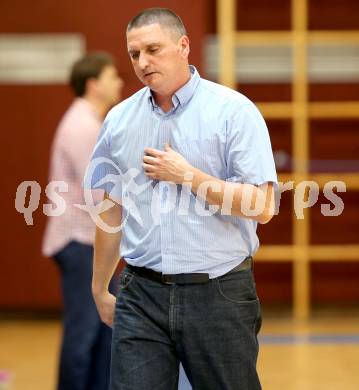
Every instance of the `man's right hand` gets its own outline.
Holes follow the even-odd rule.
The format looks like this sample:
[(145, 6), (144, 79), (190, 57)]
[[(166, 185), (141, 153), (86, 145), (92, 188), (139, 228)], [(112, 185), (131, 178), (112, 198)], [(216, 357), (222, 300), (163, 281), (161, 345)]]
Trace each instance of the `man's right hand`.
[(116, 297), (107, 291), (103, 291), (105, 292), (97, 293), (93, 293), (94, 298), (101, 320), (107, 325), (112, 328), (113, 326), (113, 322), (115, 309)]
[[(94, 250), (94, 260), (92, 284), (92, 292), (101, 320), (110, 327), (113, 327), (116, 298), (108, 290), (109, 283), (115, 271), (119, 261), (119, 251), (121, 236), (121, 232), (113, 233), (108, 233), (97, 226), (96, 230)], [(122, 206), (114, 202), (114, 206), (104, 211), (100, 214), (103, 221), (111, 226), (120, 226), (122, 217)], [(104, 196), (104, 200), (112, 198), (105, 192)]]

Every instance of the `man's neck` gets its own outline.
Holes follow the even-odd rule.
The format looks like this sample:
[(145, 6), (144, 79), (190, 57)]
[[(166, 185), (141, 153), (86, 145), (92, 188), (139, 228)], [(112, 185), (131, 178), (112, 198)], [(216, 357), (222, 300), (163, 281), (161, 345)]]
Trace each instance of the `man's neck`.
[(169, 93), (162, 94), (154, 91), (152, 92), (156, 103), (164, 112), (166, 112), (170, 111), (173, 106), (172, 98), (175, 93), (180, 89), (190, 80), (191, 76), (191, 74), (189, 68), (187, 68), (188, 70), (184, 75), (184, 77), (178, 83), (176, 87)]
[(101, 120), (103, 120), (105, 117), (110, 108), (107, 104), (97, 98), (86, 95), (85, 94), (84, 98), (92, 107)]
[(160, 95), (154, 92), (153, 91), (155, 101), (158, 106), (165, 112), (166, 112), (170, 111), (173, 106), (172, 97), (174, 95)]

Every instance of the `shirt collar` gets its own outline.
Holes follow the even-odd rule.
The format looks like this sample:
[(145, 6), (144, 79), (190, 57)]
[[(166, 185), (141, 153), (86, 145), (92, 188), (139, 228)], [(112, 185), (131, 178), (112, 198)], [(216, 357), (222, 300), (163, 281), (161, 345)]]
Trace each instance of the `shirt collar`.
[[(179, 103), (183, 108), (190, 100), (192, 98), (200, 80), (200, 76), (197, 70), (193, 65), (189, 65), (189, 69), (191, 74), (191, 77), (187, 83), (178, 90), (175, 93), (172, 97), (172, 101), (175, 109)], [(158, 108), (155, 102), (154, 98), (150, 89), (148, 87), (148, 99), (150, 104), (152, 105), (153, 109)]]

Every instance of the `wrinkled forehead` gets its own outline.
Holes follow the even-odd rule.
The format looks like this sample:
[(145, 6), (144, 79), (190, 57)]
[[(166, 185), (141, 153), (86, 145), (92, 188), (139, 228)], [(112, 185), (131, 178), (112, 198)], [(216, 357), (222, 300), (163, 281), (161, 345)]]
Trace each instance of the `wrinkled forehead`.
[(138, 50), (141, 48), (146, 47), (151, 45), (164, 43), (173, 42), (173, 33), (170, 29), (157, 23), (153, 24), (146, 25), (132, 29), (126, 33), (127, 44), (128, 50)]

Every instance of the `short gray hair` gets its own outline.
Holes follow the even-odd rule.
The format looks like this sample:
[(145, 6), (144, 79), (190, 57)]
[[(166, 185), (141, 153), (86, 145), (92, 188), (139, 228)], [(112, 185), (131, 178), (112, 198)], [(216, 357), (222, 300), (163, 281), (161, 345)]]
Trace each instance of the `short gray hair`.
[(182, 36), (187, 34), (186, 30), (182, 21), (179, 16), (169, 9), (165, 8), (149, 8), (142, 11), (133, 18), (132, 18), (127, 27), (127, 32), (133, 29), (152, 24), (159, 24), (160, 26), (172, 31), (178, 39)]

